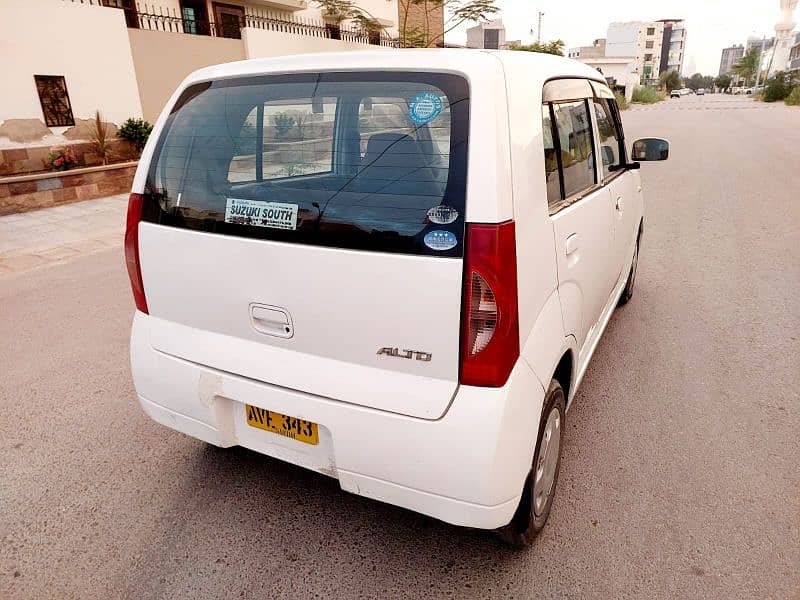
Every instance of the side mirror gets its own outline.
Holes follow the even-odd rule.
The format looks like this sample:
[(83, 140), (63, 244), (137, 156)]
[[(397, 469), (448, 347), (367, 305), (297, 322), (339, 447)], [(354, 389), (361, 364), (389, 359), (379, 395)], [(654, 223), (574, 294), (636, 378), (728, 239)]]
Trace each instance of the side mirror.
[(658, 138), (643, 138), (633, 142), (632, 157), (633, 161), (660, 161), (667, 160), (669, 155), (669, 141)]

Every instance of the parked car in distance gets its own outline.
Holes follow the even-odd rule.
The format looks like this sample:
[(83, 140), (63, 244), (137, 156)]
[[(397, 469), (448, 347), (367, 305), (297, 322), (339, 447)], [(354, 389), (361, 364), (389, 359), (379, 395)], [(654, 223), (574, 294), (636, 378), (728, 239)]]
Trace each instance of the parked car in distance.
[(705, 89), (703, 88), (699, 88), (696, 92), (695, 91), (696, 95), (705, 95)]
[(219, 447), (238, 445), (337, 478), (343, 490), (410, 509), (456, 525), (499, 530), (510, 543), (524, 545), (542, 529), (551, 511), (561, 461), (566, 414), (614, 308), (632, 299), (644, 224), (644, 202), (638, 162), (666, 160), (670, 144), (662, 139), (640, 139), (627, 146), (615, 98), (598, 71), (566, 58), (522, 52), (404, 50), (294, 56), (230, 63), (197, 70), (180, 85), (157, 121), (139, 163), (128, 208), (124, 251), (136, 306), (130, 342), (132, 378), (143, 410), (158, 422)]
[(684, 95), (680, 89), (675, 89), (670, 92), (670, 98), (679, 98), (683, 96), (681, 95)]

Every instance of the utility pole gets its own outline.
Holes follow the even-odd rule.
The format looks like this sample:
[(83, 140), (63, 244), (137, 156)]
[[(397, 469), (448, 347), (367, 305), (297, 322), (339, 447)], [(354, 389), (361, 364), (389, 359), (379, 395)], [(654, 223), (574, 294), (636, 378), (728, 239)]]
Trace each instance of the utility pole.
[(542, 17), (543, 17), (545, 13), (540, 11), (538, 13), (538, 18), (537, 39), (537, 43), (541, 44), (541, 37)]

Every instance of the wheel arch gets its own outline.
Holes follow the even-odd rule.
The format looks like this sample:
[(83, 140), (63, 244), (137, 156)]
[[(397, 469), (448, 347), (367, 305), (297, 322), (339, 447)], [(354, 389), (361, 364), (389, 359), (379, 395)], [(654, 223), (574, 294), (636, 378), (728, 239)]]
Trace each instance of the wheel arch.
[(551, 379), (558, 381), (564, 391), (565, 403), (568, 405), (570, 401), (570, 397), (575, 376), (575, 362), (572, 349), (567, 349), (562, 355), (555, 367)]

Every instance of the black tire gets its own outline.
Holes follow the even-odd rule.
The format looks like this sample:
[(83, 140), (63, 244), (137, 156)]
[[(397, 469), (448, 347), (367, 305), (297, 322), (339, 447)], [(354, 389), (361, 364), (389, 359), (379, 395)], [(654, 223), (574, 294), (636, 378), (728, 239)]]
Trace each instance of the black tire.
[(638, 235), (631, 267), (625, 287), (618, 302), (618, 306), (623, 306), (629, 302), (633, 295), (634, 287), (638, 265), (639, 249), (641, 236)]
[[(539, 425), (536, 445), (532, 465), (524, 484), (520, 502), (510, 523), (498, 531), (502, 540), (513, 547), (521, 548), (530, 544), (543, 529), (550, 514), (557, 485), (561, 459), (561, 451), (563, 447), (565, 408), (565, 396), (562, 388), (558, 381), (552, 380), (545, 396)], [(546, 501), (537, 513), (534, 500), (534, 483), (536, 466), (540, 459), (540, 453), (543, 447), (542, 442), (547, 422), (553, 410), (558, 411), (558, 444), (554, 475)]]

